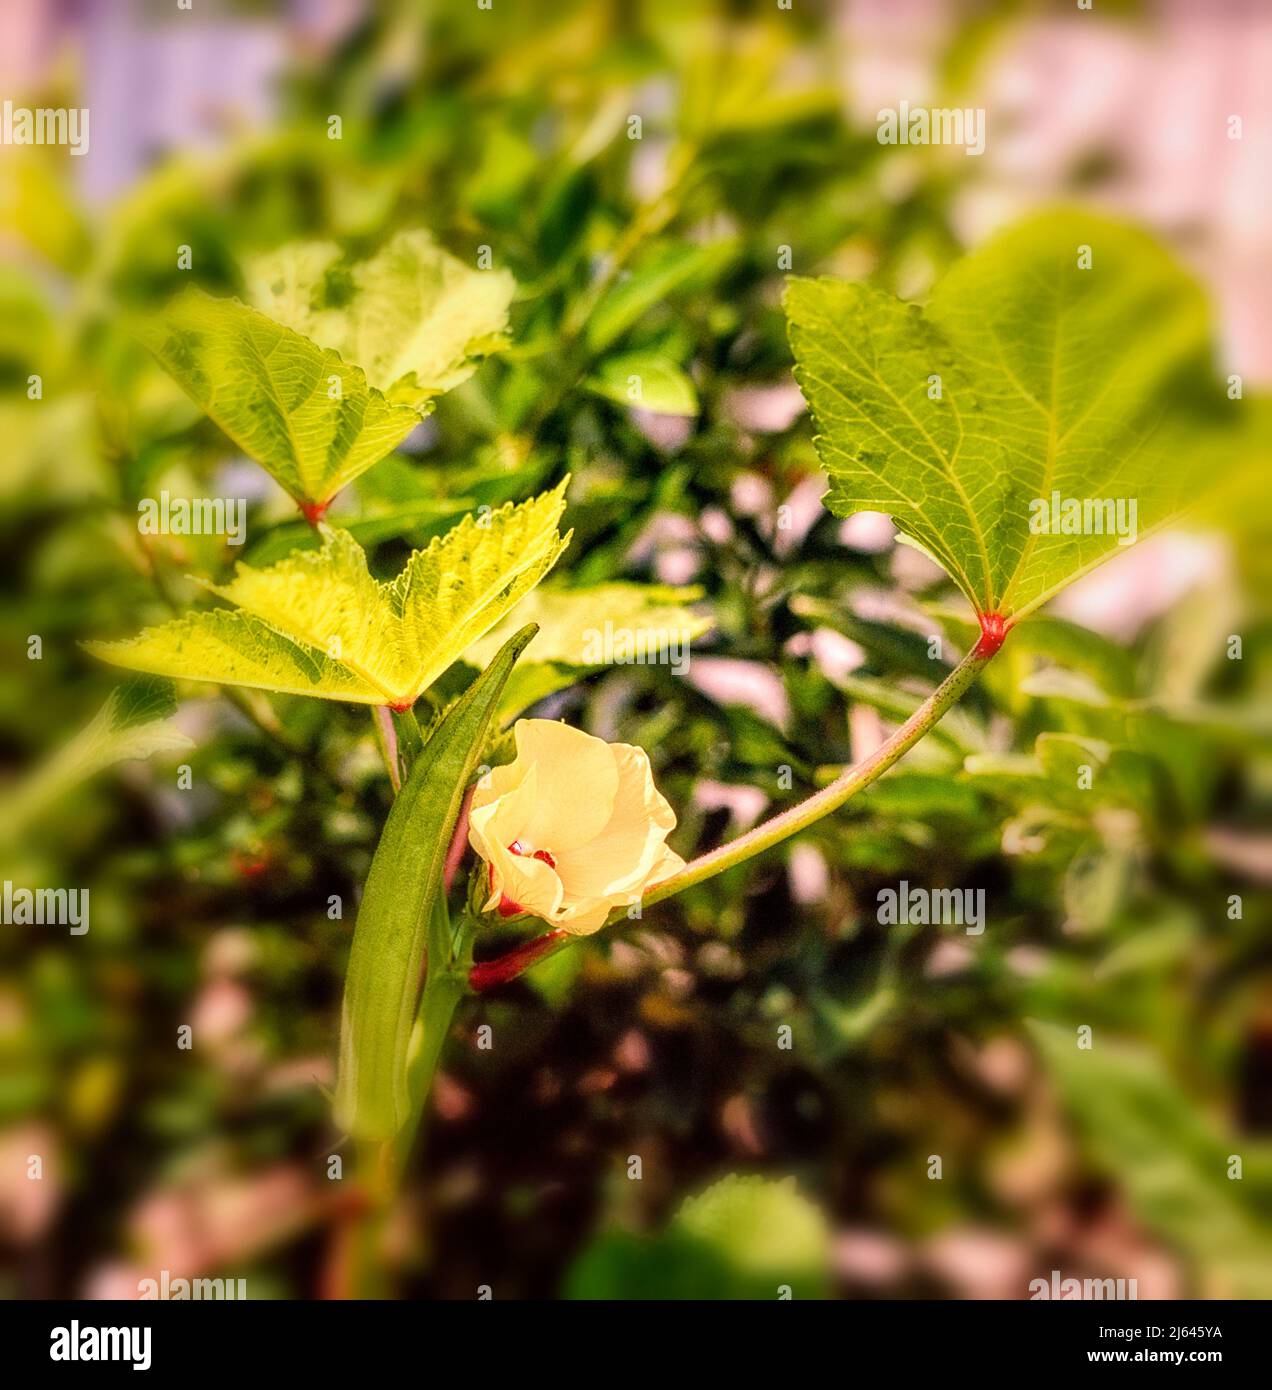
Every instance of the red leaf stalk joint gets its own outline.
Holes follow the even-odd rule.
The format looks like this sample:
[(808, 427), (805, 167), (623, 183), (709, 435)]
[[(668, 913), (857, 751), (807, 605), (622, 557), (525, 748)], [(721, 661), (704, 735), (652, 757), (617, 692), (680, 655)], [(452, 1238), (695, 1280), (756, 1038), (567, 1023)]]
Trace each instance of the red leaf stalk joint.
[(1004, 615), (996, 613), (982, 613), (978, 615), (981, 631), (981, 636), (975, 648), (976, 655), (986, 658), (991, 657), (1000, 649), (1009, 629), (1008, 622)]

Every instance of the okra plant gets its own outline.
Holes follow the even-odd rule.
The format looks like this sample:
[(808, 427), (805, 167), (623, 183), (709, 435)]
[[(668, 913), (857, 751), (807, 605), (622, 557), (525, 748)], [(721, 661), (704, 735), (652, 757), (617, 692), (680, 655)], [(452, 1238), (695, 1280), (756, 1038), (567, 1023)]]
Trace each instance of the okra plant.
[[(518, 287), (501, 269), (469, 269), (421, 231), (402, 233), (361, 261), (328, 244), (289, 245), (243, 268), (252, 303), (189, 291), (140, 332), (160, 363), (219, 427), (289, 492), (315, 532), (312, 542), (262, 567), (241, 563), (229, 583), (206, 585), (212, 604), (127, 640), (93, 644), (102, 660), (156, 676), (365, 705), (396, 796), (366, 880), (354, 931), (339, 1028), (335, 1123), (357, 1142), (363, 1185), (382, 1212), (406, 1164), (457, 1009), (587, 935), (618, 931), (656, 905), (796, 835), (878, 780), (945, 716), (1020, 625), (1076, 578), (1201, 502), (1236, 476), (1241, 420), (1213, 374), (1209, 325), (1201, 289), (1147, 234), (1077, 209), (1058, 209), (1010, 228), (956, 264), (921, 307), (849, 280), (790, 278), (784, 296), (795, 375), (813, 415), (832, 514), (879, 511), (949, 575), (966, 601), (967, 654), (872, 754), (741, 836), (697, 855), (676, 837), (677, 811), (656, 788), (647, 751), (532, 716), (535, 703), (604, 661), (583, 636), (604, 626), (701, 638), (713, 622), (692, 591), (623, 583), (566, 587), (551, 574), (568, 545), (569, 478), (523, 502), (478, 511), (410, 556), (394, 578), (376, 578), (355, 535), (325, 520), (334, 495), (400, 445), (443, 394), (510, 343), (507, 312)], [(469, 673), (458, 698), (442, 697), (437, 682), (455, 667)], [(486, 937), (520, 931), (519, 943), (492, 955)]]

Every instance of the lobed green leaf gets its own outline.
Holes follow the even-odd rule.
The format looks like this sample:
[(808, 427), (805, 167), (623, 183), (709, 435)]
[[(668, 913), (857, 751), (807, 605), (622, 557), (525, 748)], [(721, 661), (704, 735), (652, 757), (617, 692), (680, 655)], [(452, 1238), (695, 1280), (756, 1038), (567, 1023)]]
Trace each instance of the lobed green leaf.
[(505, 346), (509, 307), (516, 285), (507, 271), (472, 269), (440, 247), (425, 230), (408, 230), (396, 234), (376, 255), (344, 271), (339, 247), (329, 243), (293, 243), (248, 261), (246, 271), (253, 303), (265, 314), (362, 368), (369, 383), (392, 400), (419, 406), (468, 379), (484, 356)]
[(365, 553), (349, 533), (324, 528), (324, 543), (319, 550), (300, 551), (263, 570), (240, 563), (230, 584), (207, 586), (237, 608), (192, 614), (123, 642), (89, 644), (89, 651), (114, 664), (163, 675), (362, 703), (409, 707), (469, 647), (511, 611), (553, 566), (570, 540), (557, 532), (564, 506), (565, 483), (516, 507), (512, 503), (478, 517), (472, 515), (413, 555), (393, 582), (380, 582), (369, 573)]

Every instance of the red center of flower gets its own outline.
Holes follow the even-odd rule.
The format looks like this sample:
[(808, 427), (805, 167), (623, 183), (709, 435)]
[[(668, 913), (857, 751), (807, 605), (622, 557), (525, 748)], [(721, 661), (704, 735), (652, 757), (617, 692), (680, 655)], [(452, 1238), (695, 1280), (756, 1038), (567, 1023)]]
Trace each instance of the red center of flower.
[[(546, 863), (552, 868), (556, 869), (556, 861), (552, 854), (545, 849), (530, 851), (519, 840), (515, 840), (506, 847), (513, 854), (520, 857), (531, 857)], [(506, 895), (502, 895), (497, 910), (501, 917), (511, 917), (525, 910)], [(489, 868), (490, 883), (493, 888), (494, 876), (494, 868), (492, 864)]]
[(555, 869), (556, 863), (554, 856), (545, 849), (530, 851), (517, 839), (509, 844), (508, 848), (511, 853), (518, 856), (529, 856), (548, 864), (551, 868)]

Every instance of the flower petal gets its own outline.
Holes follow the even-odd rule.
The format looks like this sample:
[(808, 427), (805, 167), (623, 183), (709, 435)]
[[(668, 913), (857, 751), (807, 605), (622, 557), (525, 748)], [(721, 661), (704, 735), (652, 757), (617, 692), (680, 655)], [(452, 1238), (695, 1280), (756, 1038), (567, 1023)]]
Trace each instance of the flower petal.
[(505, 897), (518, 908), (555, 924), (560, 914), (563, 895), (562, 883), (558, 875), (547, 862), (527, 856), (513, 854), (505, 850), (491, 860), (492, 891), (485, 910), (495, 909)]
[[(521, 769), (514, 784), (503, 794), (491, 800), (489, 788), (485, 789), (487, 799), (482, 801), (483, 787), (479, 784), (475, 790), (469, 816), (469, 842), (476, 853), (488, 862), (495, 862), (496, 852), (508, 853), (508, 846), (519, 839), (525, 831), (538, 799), (538, 771), (532, 764)], [(496, 768), (489, 780), (494, 783), (495, 776), (507, 768)]]
[(686, 867), (686, 860), (679, 854), (670, 848), (664, 845), (659, 859), (653, 868), (644, 886), (646, 890), (655, 887), (677, 874)]
[(589, 901), (563, 905), (553, 920), (553, 924), (576, 936), (590, 935), (604, 926), (612, 909), (612, 905), (604, 900), (591, 900)]
[(524, 759), (536, 768), (538, 793), (532, 816), (524, 828), (535, 849), (546, 849), (557, 857), (594, 839), (610, 821), (619, 784), (619, 773), (612, 747), (601, 740), (560, 722), (545, 720), (518, 720), (514, 729), (518, 762)]
[(611, 817), (601, 832), (585, 844), (557, 855), (557, 866), (568, 900), (607, 896), (615, 906), (637, 900), (647, 883), (650, 873), (662, 854), (666, 837), (677, 821), (671, 806), (655, 787), (647, 755), (642, 749), (624, 744), (609, 745), (618, 771), (618, 785)]

